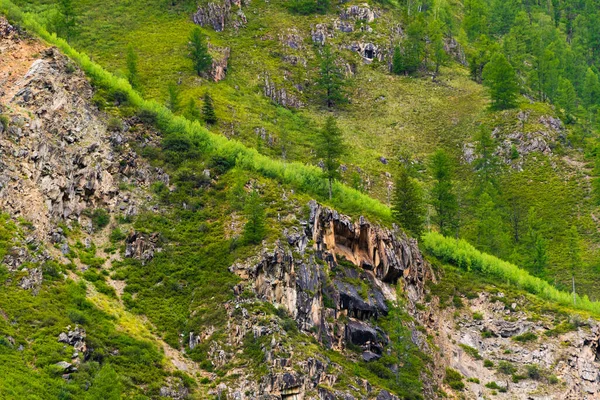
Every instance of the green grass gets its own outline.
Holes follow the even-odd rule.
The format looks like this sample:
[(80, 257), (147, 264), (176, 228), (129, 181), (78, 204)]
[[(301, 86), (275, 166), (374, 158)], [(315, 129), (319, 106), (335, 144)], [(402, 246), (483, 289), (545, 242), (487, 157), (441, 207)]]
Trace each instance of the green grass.
[(465, 241), (446, 237), (431, 231), (423, 236), (422, 245), (429, 252), (443, 261), (453, 264), (468, 271), (476, 271), (484, 275), (515, 286), (528, 292), (536, 295), (543, 299), (555, 302), (561, 305), (591, 312), (595, 314), (600, 314), (600, 302), (590, 301), (587, 296), (576, 296), (576, 301), (574, 305), (572, 294), (560, 291), (546, 281), (531, 275), (526, 271), (510, 263), (493, 256), (481, 252)]

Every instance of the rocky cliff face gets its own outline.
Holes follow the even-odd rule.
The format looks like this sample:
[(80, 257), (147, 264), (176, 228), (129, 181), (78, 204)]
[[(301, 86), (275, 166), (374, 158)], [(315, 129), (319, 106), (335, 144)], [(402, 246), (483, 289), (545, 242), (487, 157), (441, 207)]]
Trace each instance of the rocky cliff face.
[[(380, 359), (389, 343), (389, 336), (376, 322), (378, 318), (388, 314), (389, 305), (397, 302), (395, 285), (400, 282), (411, 308), (423, 297), (424, 283), (431, 275), (414, 240), (406, 237), (400, 232), (378, 227), (361, 218), (358, 222), (311, 201), (309, 217), (299, 227), (285, 231), (285, 240), (277, 242), (272, 250), (229, 268), (244, 280), (235, 290), (240, 296), (249, 289), (261, 300), (276, 305), (288, 313), (302, 332), (313, 336), (326, 347), (340, 351), (349, 346), (362, 348), (362, 360), (369, 361)], [(300, 360), (276, 358), (276, 347), (272, 342), (271, 354), (275, 354), (268, 361), (273, 366), (266, 382), (262, 380), (254, 395), (283, 395), (288, 390), (301, 398), (356, 398), (350, 393), (334, 393), (317, 387), (324, 384), (333, 388), (340, 377), (339, 373), (327, 374), (323, 371), (339, 368), (326, 359), (314, 358)], [(252, 318), (245, 314), (242, 323), (232, 322), (239, 329), (236, 342), (240, 342), (246, 331), (252, 328), (258, 337), (282, 329), (278, 326), (260, 327), (252, 326)], [(366, 394), (376, 395), (380, 392), (358, 379), (357, 384), (365, 389)], [(239, 392), (231, 388), (232, 399)], [(302, 373), (292, 372), (299, 367)], [(233, 311), (230, 316), (235, 319)]]
[[(0, 164), (0, 208), (13, 216), (23, 217), (35, 226), (38, 239), (58, 238), (61, 234), (54, 231), (59, 222), (77, 222), (91, 231), (93, 227), (89, 216), (92, 210), (101, 208), (124, 215), (135, 216), (139, 207), (146, 203), (144, 194), (140, 192), (121, 193), (118, 183), (134, 183), (143, 187), (157, 180), (168, 183), (168, 177), (160, 170), (151, 168), (139, 160), (137, 154), (129, 149), (129, 141), (137, 141), (135, 133), (127, 132), (136, 122), (135, 118), (124, 124), (119, 121), (111, 125), (108, 117), (99, 111), (92, 101), (94, 91), (84, 75), (72, 65), (70, 61), (53, 48), (45, 48), (38, 44), (22, 44), (18, 36), (8, 35), (0, 38), (2, 57), (0, 64), (0, 78), (3, 82), (0, 91), (0, 111), (6, 119), (6, 124), (0, 124), (0, 150), (2, 157)], [(142, 146), (147, 139), (141, 139)]]

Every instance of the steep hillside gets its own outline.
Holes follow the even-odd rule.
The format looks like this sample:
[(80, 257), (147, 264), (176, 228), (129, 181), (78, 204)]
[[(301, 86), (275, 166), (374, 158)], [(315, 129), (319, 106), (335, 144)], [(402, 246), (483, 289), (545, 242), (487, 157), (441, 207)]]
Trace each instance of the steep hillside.
[[(595, 110), (587, 82), (574, 89), (576, 109), (528, 67), (540, 57), (510, 58), (520, 90), (513, 108), (497, 111), (476, 67), (492, 54), (513, 55), (520, 17), (500, 29), (496, 17), (474, 37), (473, 16), (481, 3), (497, 11), (498, 2), (426, 2), (333, 4), (296, 1), (218, 3), (163, 1), (57, 2), (0, 0), (0, 41), (0, 377), (0, 397), (80, 399), (359, 399), (378, 400), (459, 398), (594, 399), (600, 394), (598, 241)], [(569, 29), (569, 14), (554, 13), (555, 25), (546, 23), (550, 9), (525, 2), (513, 6), (529, 14), (532, 31), (545, 28), (554, 46), (567, 39), (564, 55), (551, 46), (555, 59), (564, 61), (579, 42), (584, 18)], [(328, 116), (334, 116), (347, 147), (330, 187), (318, 137)], [(407, 181), (427, 205), (413, 216), (427, 233), (415, 240), (399, 215), (393, 192)], [(328, 107), (319, 83), (328, 51), (344, 74), (349, 103)], [(190, 31), (198, 25), (209, 38), (213, 64), (198, 77), (187, 57)], [(397, 55), (407, 55), (416, 31), (425, 56), (414, 71), (397, 74)], [(205, 125), (187, 105), (191, 98), (198, 107), (206, 92), (214, 98), (218, 123)], [(439, 194), (446, 184), (453, 216), (444, 222)], [(588, 43), (590, 68), (594, 75), (595, 47)]]
[[(380, 2), (331, 4), (322, 13), (297, 11), (310, 2), (259, 1), (234, 3), (176, 2), (150, 1), (143, 4), (117, 0), (103, 3), (86, 1), (73, 4), (76, 23), (68, 40), (117, 75), (128, 76), (128, 51), (137, 55), (138, 89), (145, 97), (166, 103), (169, 83), (181, 90), (182, 115), (190, 98), (199, 104), (207, 91), (213, 97), (219, 122), (211, 130), (249, 145), (269, 157), (318, 165), (316, 134), (333, 111), (348, 148), (341, 160), (341, 181), (390, 205), (398, 169), (407, 163), (427, 193), (433, 185), (429, 158), (440, 147), (450, 155), (455, 168), (453, 179), (459, 204), (455, 233), (482, 249), (519, 264), (568, 291), (574, 273), (579, 290), (595, 299), (598, 294), (598, 244), (597, 191), (593, 187), (596, 148), (594, 107), (587, 112), (581, 73), (580, 49), (593, 33), (581, 24), (570, 28), (575, 17), (585, 12), (568, 0), (548, 9), (540, 5), (477, 1), (464, 5), (443, 1), (401, 4)], [(510, 57), (522, 88), (517, 109), (498, 112), (489, 109), (489, 94), (481, 84), (481, 71), (492, 53), (501, 49)], [(317, 82), (323, 49), (330, 45), (338, 65), (345, 73), (349, 103), (332, 111), (325, 108)], [(569, 75), (576, 89), (574, 106), (565, 107), (555, 88), (538, 88), (541, 78), (530, 65), (544, 66), (536, 49), (538, 44), (549, 47), (559, 66), (555, 72), (548, 70), (547, 76)], [(419, 71), (409, 76), (390, 73), (395, 46), (409, 46), (414, 22), (425, 23), (420, 38), (425, 54)], [(194, 73), (187, 47), (189, 33), (197, 25), (208, 38), (214, 62), (211, 70), (201, 77)], [(492, 133), (495, 157), (491, 190), (481, 183), (479, 129)], [(60, 8), (50, 1), (16, 1), (51, 30), (59, 31)], [(443, 24), (443, 62), (439, 74), (434, 71), (435, 47), (428, 33), (435, 20)], [(577, 268), (565, 268), (571, 226), (577, 229), (581, 260)], [(526, 237), (532, 229), (546, 241), (547, 263), (541, 268), (535, 267), (533, 240)], [(529, 27), (521, 27), (519, 10), (529, 15)], [(517, 46), (526, 56), (516, 57), (512, 46)], [(429, 208), (429, 221), (435, 221), (434, 207)], [(477, 29), (490, 36), (477, 40)], [(566, 40), (562, 36), (566, 29), (572, 29)], [(590, 55), (586, 62), (592, 65), (595, 59)], [(555, 105), (538, 102), (551, 99)], [(491, 197), (480, 197), (483, 189)], [(550, 17), (559, 22), (548, 25)]]

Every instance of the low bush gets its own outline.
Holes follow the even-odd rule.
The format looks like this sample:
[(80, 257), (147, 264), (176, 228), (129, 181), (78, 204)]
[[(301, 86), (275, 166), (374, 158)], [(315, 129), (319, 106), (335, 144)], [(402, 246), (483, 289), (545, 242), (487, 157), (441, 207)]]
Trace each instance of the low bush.
[(453, 264), (468, 271), (475, 271), (483, 274), (514, 285), (530, 293), (537, 295), (543, 299), (555, 302), (563, 306), (567, 306), (600, 314), (600, 302), (592, 301), (586, 296), (576, 296), (575, 306), (573, 302), (573, 295), (559, 290), (546, 281), (531, 275), (526, 271), (510, 263), (488, 254), (480, 252), (464, 240), (445, 237), (435, 232), (429, 232), (422, 237), (422, 244), (430, 253), (446, 262)]
[(526, 333), (513, 337), (513, 340), (516, 341), (523, 343), (537, 340), (537, 335), (532, 332), (526, 332)]
[(460, 391), (464, 389), (465, 385), (463, 381), (463, 376), (459, 372), (455, 370), (450, 368), (446, 368), (444, 382), (445, 383), (454, 390)]

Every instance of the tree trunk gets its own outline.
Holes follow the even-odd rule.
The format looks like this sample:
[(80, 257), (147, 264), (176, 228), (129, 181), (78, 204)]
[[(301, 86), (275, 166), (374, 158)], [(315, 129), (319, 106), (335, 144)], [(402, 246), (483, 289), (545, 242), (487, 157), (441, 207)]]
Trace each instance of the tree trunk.
[(332, 180), (333, 179), (329, 178), (329, 198), (331, 201), (332, 197)]
[(575, 285), (574, 274), (572, 277), (572, 288), (573, 300), (573, 304), (576, 305), (576, 296)]

